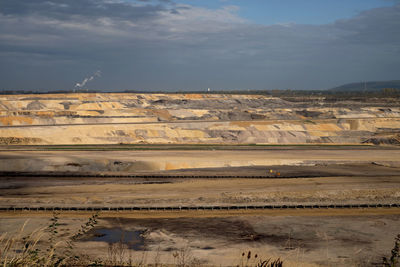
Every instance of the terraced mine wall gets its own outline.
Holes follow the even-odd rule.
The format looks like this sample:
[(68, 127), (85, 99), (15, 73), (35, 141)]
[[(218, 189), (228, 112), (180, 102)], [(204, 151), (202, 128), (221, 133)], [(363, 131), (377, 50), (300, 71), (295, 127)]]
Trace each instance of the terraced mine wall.
[(370, 106), (363, 103), (325, 103), (323, 98), (311, 103), (285, 101), (276, 97), (250, 95), (146, 94), (105, 94), (96, 94), (4, 95), (0, 97), (0, 144), (11, 145), (45, 145), (104, 144), (370, 144), (400, 144), (400, 108), (383, 101)]
[(378, 119), (348, 119), (313, 121), (259, 121), (201, 122), (180, 122), (133, 124), (104, 124), (82, 125), (66, 125), (58, 126), (54, 125), (22, 127), (1, 127), (0, 132), (0, 144), (32, 144), (43, 145), (64, 144), (68, 145), (77, 144), (195, 144), (292, 144), (319, 143), (350, 144), (358, 144), (363, 143), (374, 137), (380, 128), (400, 128), (400, 118)]

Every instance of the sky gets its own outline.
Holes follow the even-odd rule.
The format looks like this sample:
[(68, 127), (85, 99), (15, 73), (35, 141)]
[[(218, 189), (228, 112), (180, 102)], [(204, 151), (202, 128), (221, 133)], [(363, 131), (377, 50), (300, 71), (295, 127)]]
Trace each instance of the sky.
[(49, 91), (81, 89), (112, 91), (134, 90), (155, 91), (225, 90), (299, 89), (304, 90), (327, 89), (347, 83), (363, 81), (400, 80), (400, 0), (395, 0), (0, 0), (0, 90), (22, 90)]

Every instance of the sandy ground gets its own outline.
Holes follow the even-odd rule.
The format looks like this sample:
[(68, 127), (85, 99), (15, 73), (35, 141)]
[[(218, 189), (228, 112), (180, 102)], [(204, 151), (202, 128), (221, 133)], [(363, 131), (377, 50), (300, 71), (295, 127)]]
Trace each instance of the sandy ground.
[[(31, 152), (24, 154), (19, 150), (13, 160), (20, 159), (29, 167), (29, 161), (46, 161), (43, 157), (47, 157), (61, 166), (68, 167), (72, 162), (83, 165), (87, 157), (117, 162), (128, 160), (134, 162), (136, 157), (143, 152), (142, 159), (146, 157), (155, 162), (163, 156), (169, 160), (176, 160), (210, 163), (211, 167), (195, 169), (164, 170), (121, 172), (113, 171), (104, 173), (132, 174), (140, 176), (134, 178), (92, 177), (59, 177), (55, 176), (15, 177), (5, 175), (0, 178), (0, 207), (52, 207), (56, 206), (71, 207), (81, 206), (85, 207), (162, 206), (187, 206), (252, 204), (250, 205), (282, 204), (400, 203), (400, 163), (394, 159), (400, 150), (377, 150), (373, 151), (335, 150), (330, 151), (322, 150), (279, 150), (275, 151), (243, 151), (239, 153), (232, 151), (188, 151), (178, 156), (174, 152), (156, 151), (133, 152), (129, 151), (107, 153), (89, 152)], [(292, 165), (253, 166), (251, 160), (266, 159), (267, 163), (269, 158), (276, 161), (290, 158), (303, 163)], [(245, 166), (212, 168), (213, 163), (212, 153), (220, 160), (225, 156), (227, 161), (241, 160)], [(225, 177), (220, 179), (210, 178), (174, 178), (174, 175), (197, 176), (201, 177), (219, 175)], [(146, 175), (153, 174), (164, 175), (168, 178), (140, 178), (141, 174)], [(257, 179), (229, 178), (237, 176), (262, 176), (267, 178)], [(12, 162), (13, 156), (2, 151), (4, 157)], [(307, 157), (316, 159), (313, 165), (308, 163)], [(76, 170), (73, 175), (80, 175)], [(35, 173), (32, 169), (28, 168), (31, 173)]]
[[(103, 241), (92, 241), (100, 231), (118, 229), (123, 231), (121, 235), (128, 236), (128, 232), (141, 232), (140, 247), (125, 247), (121, 250), (125, 260), (131, 258), (133, 262), (141, 262), (152, 263), (156, 261), (174, 263), (178, 259), (172, 255), (177, 251), (184, 251), (187, 263), (195, 259), (204, 264), (216, 266), (234, 266), (241, 263), (242, 253), (250, 251), (259, 258), (282, 258), (286, 266), (373, 266), (379, 263), (382, 256), (388, 255), (394, 244), (394, 238), (399, 232), (400, 209), (370, 209), (368, 210), (316, 210), (310, 211), (298, 210), (289, 214), (285, 211), (212, 212), (205, 212), (201, 215), (191, 212), (171, 212), (171, 214), (153, 212), (141, 213), (129, 212), (101, 213), (98, 225), (82, 239), (76, 243), (76, 249), (91, 259), (101, 258), (109, 261), (112, 257), (110, 249), (113, 245)], [(0, 233), (8, 232), (10, 234), (17, 232), (29, 218), (24, 232), (27, 233), (50, 224), (51, 213), (2, 213), (0, 217)], [(80, 226), (90, 217), (90, 213), (61, 213), (60, 218), (59, 236), (65, 238), (75, 233)], [(46, 247), (47, 237), (43, 236), (39, 246)], [(130, 243), (127, 239), (123, 243)], [(62, 251), (62, 243), (59, 250)]]
[(234, 150), (224, 151), (193, 151), (185, 150), (163, 151), (49, 151), (0, 151), (0, 171), (23, 172), (51, 171), (56, 172), (89, 172), (93, 173), (106, 172), (122, 172), (129, 173), (198, 168), (210, 168), (256, 166), (287, 165), (309, 165), (325, 163), (364, 163), (379, 162), (389, 164), (393, 162), (398, 164), (400, 157), (400, 149), (375, 149), (371, 150), (359, 149), (328, 149), (312, 149), (254, 150), (238, 151)]
[(400, 176), (376, 177), (369, 177), (334, 177), (294, 179), (170, 179), (141, 183), (135, 179), (108, 179), (104, 181), (97, 179), (78, 179), (65, 180), (61, 178), (56, 178), (43, 180), (36, 178), (21, 179), (18, 183), (15, 178), (2, 179), (2, 189), (0, 189), (0, 205), (4, 207), (16, 206), (20, 207), (61, 206), (69, 207), (84, 206), (116, 207), (125, 206), (177, 206), (181, 205), (192, 206), (211, 205), (262, 204), (298, 204), (313, 203), (317, 204), (328, 203), (400, 203)]
[[(27, 151), (0, 151), (0, 171), (22, 171), (34, 173), (99, 173), (185, 175), (223, 175), (227, 177), (222, 179), (140, 178), (41, 177), (14, 177), (3, 175), (0, 179), (0, 207), (19, 206), (37, 207), (42, 206), (148, 206), (274, 204), (315, 203), (400, 203), (400, 172), (399, 163), (400, 149), (305, 149), (282, 150), (204, 151)], [(176, 252), (185, 252), (187, 262), (196, 258), (200, 263), (217, 266), (235, 266), (241, 263), (243, 252), (255, 254), (262, 258), (282, 258), (287, 266), (375, 266), (393, 248), (395, 236), (400, 233), (400, 208), (391, 209), (321, 210), (289, 210), (189, 212), (104, 212), (100, 214), (99, 225), (76, 244), (77, 250), (92, 259), (101, 258), (106, 260), (112, 258), (110, 248), (119, 243), (118, 235), (128, 236), (132, 232), (141, 234), (138, 247), (121, 247), (125, 261), (131, 257), (134, 262), (177, 262)], [(25, 230), (26, 233), (50, 224), (51, 213), (31, 212), (1, 212), (0, 217), (0, 234), (6, 232), (12, 235), (20, 229), (26, 219), (30, 219)], [(76, 212), (62, 212), (60, 216), (60, 239), (66, 238), (76, 232), (91, 214)], [(264, 175), (270, 178), (258, 179), (229, 178), (238, 175)], [(114, 241), (100, 241), (95, 238), (110, 235)], [(48, 244), (46, 234), (40, 244), (43, 248)], [(119, 234), (102, 234), (117, 229)]]

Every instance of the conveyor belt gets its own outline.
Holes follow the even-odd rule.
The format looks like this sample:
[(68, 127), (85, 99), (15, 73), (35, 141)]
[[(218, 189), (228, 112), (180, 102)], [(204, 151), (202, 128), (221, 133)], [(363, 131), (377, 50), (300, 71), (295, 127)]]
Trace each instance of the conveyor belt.
[(14, 212), (21, 211), (92, 211), (100, 211), (104, 212), (111, 211), (183, 211), (208, 211), (213, 210), (217, 211), (222, 210), (270, 210), (277, 209), (281, 210), (288, 209), (353, 209), (380, 208), (400, 208), (400, 204), (396, 203), (392, 204), (373, 204), (366, 203), (362, 204), (349, 204), (309, 205), (245, 205), (223, 206), (183, 206), (147, 207), (135, 206), (113, 207), (41, 207), (0, 207), (0, 211)]

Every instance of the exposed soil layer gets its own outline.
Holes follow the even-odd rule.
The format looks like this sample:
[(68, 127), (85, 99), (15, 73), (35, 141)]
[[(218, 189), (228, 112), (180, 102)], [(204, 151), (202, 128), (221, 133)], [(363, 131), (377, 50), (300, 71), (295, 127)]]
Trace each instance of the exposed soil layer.
[(271, 166), (253, 166), (231, 167), (213, 168), (191, 169), (178, 170), (161, 172), (158, 174), (171, 175), (181, 175), (210, 176), (244, 176), (265, 176), (265, 178), (298, 178), (321, 177), (326, 177), (345, 176), (349, 177), (356, 176), (368, 176), (377, 177), (400, 176), (400, 165), (396, 162), (390, 162), (386, 164), (377, 162), (372, 162), (370, 163), (346, 164), (334, 164), (327, 163), (317, 164), (310, 166), (273, 165)]
[[(341, 149), (292, 147), (291, 149), (249, 150), (181, 150), (109, 151), (22, 151), (0, 151), (0, 169), (3, 173), (0, 189), (0, 206), (5, 207), (95, 207), (164, 206), (245, 205), (292, 204), (360, 204), (365, 203), (388, 204), (400, 202), (400, 149)], [(233, 177), (261, 177), (263, 178), (245, 179)], [(16, 176), (6, 176), (7, 172)]]
[(400, 111), (397, 99), (361, 99), (328, 101), (323, 97), (310, 97), (308, 102), (301, 98), (288, 101), (275, 97), (259, 95), (161, 94), (100, 94), (16, 95), (0, 95), (0, 145), (29, 145), (122, 144), (354, 144), (399, 145)]
[[(398, 168), (377, 165), (373, 164), (360, 165), (333, 165), (308, 167), (298, 166), (280, 166), (248, 167), (240, 170), (224, 168), (226, 178), (211, 178), (201, 179), (175, 178), (168, 172), (171, 177), (167, 178), (126, 178), (40, 177), (1, 177), (0, 198), (0, 206), (7, 207), (112, 207), (150, 206), (163, 207), (173, 206), (236, 205), (300, 204), (333, 204), (347, 203), (351, 204), (374, 203), (400, 203), (400, 176)], [(259, 179), (235, 179), (229, 178), (229, 173), (236, 174), (241, 172), (254, 173), (266, 172), (277, 177)], [(195, 175), (203, 174), (201, 170), (196, 170)], [(192, 173), (185, 170), (183, 173)], [(276, 174), (271, 174), (271, 169)], [(214, 170), (206, 170), (207, 173)]]
[[(375, 163), (377, 170), (382, 170), (376, 166), (399, 167), (400, 149), (366, 149), (362, 148), (340, 149), (327, 147), (323, 149), (301, 148), (288, 149), (254, 150), (177, 150), (115, 151), (104, 151), (100, 153), (96, 151), (26, 151), (22, 150), (10, 151), (0, 151), (0, 172), (41, 173), (72, 173), (84, 176), (88, 174), (116, 174), (121, 175), (153, 173), (191, 169), (212, 169), (219, 168), (250, 167), (257, 171), (256, 166), (274, 166), (278, 165), (299, 166), (308, 166), (319, 165), (314, 169), (320, 171), (326, 169), (328, 173), (330, 169), (323, 166), (333, 164), (356, 164)], [(307, 172), (311, 172), (312, 167)], [(357, 166), (352, 168), (356, 170)], [(223, 172), (229, 169), (221, 170)]]
[[(0, 207), (142, 207), (260, 205), (296, 205), (382, 203), (400, 203), (400, 111), (398, 99), (342, 99), (334, 101), (320, 97), (282, 99), (268, 96), (245, 95), (157, 94), (50, 94), (46, 95), (0, 95)], [(325, 209), (206, 211), (166, 211), (104, 212), (95, 228), (79, 241), (76, 248), (83, 258), (107, 258), (124, 233), (131, 233), (136, 242), (122, 242), (125, 261), (130, 255), (136, 262), (145, 258), (147, 262), (175, 263), (180, 252), (185, 254), (188, 262), (196, 257), (200, 263), (218, 266), (243, 266), (243, 253), (257, 254), (259, 258), (283, 258), (285, 266), (376, 266), (384, 255), (388, 257), (400, 228), (400, 208), (352, 209)], [(0, 212), (0, 234), (7, 232), (15, 236), (27, 218), (31, 219), (25, 228), (27, 232), (50, 225), (51, 212)], [(64, 239), (78, 231), (90, 212), (67, 212), (60, 213), (59, 238)], [(48, 245), (46, 232), (39, 244), (44, 250)]]
[[(234, 266), (240, 264), (243, 252), (247, 257), (248, 251), (260, 258), (282, 258), (286, 266), (353, 266), (375, 266), (380, 264), (382, 256), (388, 256), (394, 244), (394, 237), (398, 234), (400, 214), (386, 214), (382, 212), (375, 215), (363, 215), (354, 211), (347, 211), (342, 215), (326, 214), (322, 216), (318, 211), (307, 215), (295, 214), (289, 217), (283, 213), (272, 216), (260, 213), (224, 216), (208, 214), (202, 217), (158, 217), (149, 213), (149, 219), (141, 214), (127, 214), (121, 213), (113, 215), (101, 214), (99, 222), (94, 229), (76, 243), (76, 250), (87, 258), (109, 260), (111, 256), (109, 252), (113, 244), (118, 245), (122, 239), (123, 256), (126, 260), (131, 259), (136, 262), (144, 258), (147, 263), (161, 262), (172, 263), (176, 260), (173, 255), (178, 251), (185, 251), (188, 263), (195, 258), (202, 263), (217, 266)], [(28, 217), (30, 220), (25, 229), (25, 234), (49, 224), (50, 217), (44, 217), (25, 214), (23, 217), (6, 215), (0, 218), (0, 233), (7, 232), (11, 234), (19, 231)], [(64, 238), (74, 234), (86, 220), (84, 215), (76, 216), (70, 214), (60, 214), (59, 234)], [(38, 246), (45, 248), (48, 241), (45, 234)], [(125, 233), (142, 233), (140, 237), (135, 235), (133, 240), (123, 239), (130, 236)], [(92, 236), (101, 232), (103, 240), (92, 241)], [(133, 246), (133, 242), (140, 242), (140, 245)]]

